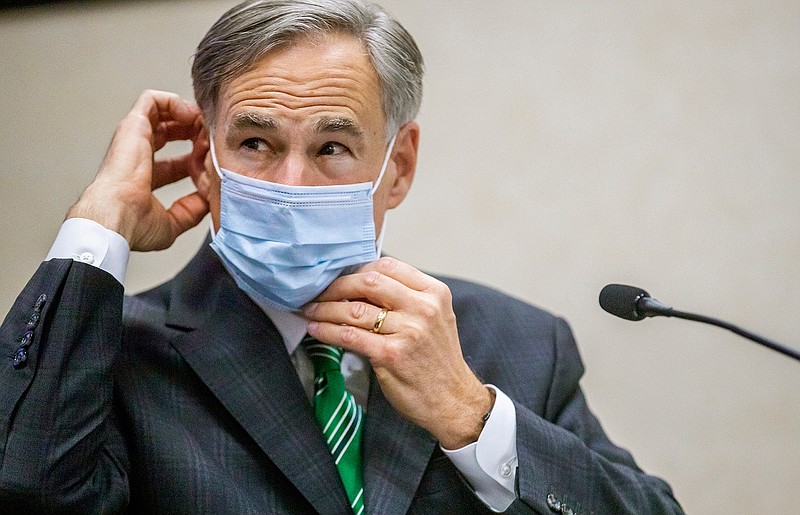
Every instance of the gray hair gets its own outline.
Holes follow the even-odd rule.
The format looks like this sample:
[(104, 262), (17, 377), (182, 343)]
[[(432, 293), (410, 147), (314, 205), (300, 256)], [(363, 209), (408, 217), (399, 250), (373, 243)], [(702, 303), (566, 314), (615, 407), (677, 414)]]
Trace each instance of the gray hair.
[(229, 10), (210, 29), (198, 46), (192, 68), (195, 97), (209, 125), (214, 126), (218, 96), (222, 88), (234, 78), (249, 70), (259, 60), (271, 51), (293, 43), (304, 36), (314, 38), (333, 33), (345, 33), (353, 36), (364, 45), (380, 81), (382, 107), (385, 120), (387, 141), (404, 124), (416, 117), (420, 107), (422, 91), (423, 59), (413, 37), (380, 6), (363, 4), (356, 0), (248, 0)]

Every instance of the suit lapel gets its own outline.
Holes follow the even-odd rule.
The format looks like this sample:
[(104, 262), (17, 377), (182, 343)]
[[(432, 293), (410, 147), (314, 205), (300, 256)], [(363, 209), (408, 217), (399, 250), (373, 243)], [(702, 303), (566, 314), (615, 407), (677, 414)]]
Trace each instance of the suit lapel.
[(394, 514), (402, 514), (407, 512), (436, 444), (434, 440), (428, 432), (412, 423), (395, 411), (383, 395), (373, 372), (371, 376), (370, 389), (363, 444), (364, 465), (365, 503), (367, 513)]
[(341, 513), (349, 510), (349, 503), (332, 459), (320, 459), (320, 456), (330, 456), (305, 394), (278, 332), (263, 312), (233, 283), (207, 244), (176, 278), (166, 324), (193, 330), (174, 340), (173, 345), (203, 382), (283, 473), (320, 513)]

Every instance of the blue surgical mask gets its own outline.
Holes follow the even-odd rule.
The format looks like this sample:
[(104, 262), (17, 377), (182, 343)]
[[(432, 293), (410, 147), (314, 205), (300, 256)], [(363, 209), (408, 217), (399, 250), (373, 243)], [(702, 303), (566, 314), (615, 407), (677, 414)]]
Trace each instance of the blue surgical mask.
[(383, 178), (395, 140), (393, 136), (386, 153), (379, 176), (374, 184), (369, 183), (323, 186), (290, 186), (247, 177), (219, 167), (212, 137), (211, 142), (212, 163), (221, 179), (220, 210), (220, 230), (214, 235), (211, 245), (238, 286), (258, 303), (286, 311), (296, 311), (315, 298), (338, 276), (353, 271), (357, 266), (376, 260), (379, 254), (373, 215), (373, 196)]

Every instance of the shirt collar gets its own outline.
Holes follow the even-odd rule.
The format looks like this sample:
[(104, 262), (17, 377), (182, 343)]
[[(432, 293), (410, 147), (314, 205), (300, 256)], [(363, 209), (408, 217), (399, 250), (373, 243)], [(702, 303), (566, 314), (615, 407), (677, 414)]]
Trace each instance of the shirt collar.
[(282, 338), (288, 354), (291, 356), (297, 348), (307, 332), (307, 327), (308, 321), (300, 316), (292, 312), (277, 310), (268, 306), (259, 305), (276, 327)]

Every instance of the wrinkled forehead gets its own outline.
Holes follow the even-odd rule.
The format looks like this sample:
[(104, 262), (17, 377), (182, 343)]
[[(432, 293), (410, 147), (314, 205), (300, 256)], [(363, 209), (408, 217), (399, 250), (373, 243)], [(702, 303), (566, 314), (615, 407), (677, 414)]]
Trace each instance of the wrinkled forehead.
[(335, 33), (324, 36), (299, 38), (291, 44), (286, 44), (267, 53), (251, 66), (228, 81), (218, 92), (214, 119), (227, 125), (233, 121), (261, 124), (267, 127), (279, 123), (275, 116), (318, 121), (320, 117), (337, 120), (331, 127), (339, 126), (342, 130), (352, 130), (354, 124), (365, 130), (382, 129), (385, 122), (382, 106), (380, 79), (362, 42), (347, 34)]
[[(220, 110), (232, 88), (243, 82), (259, 75), (266, 76), (279, 72), (284, 79), (290, 79), (293, 84), (313, 91), (319, 84), (312, 79), (321, 79), (326, 73), (335, 79), (336, 74), (344, 68), (358, 67), (363, 79), (356, 84), (342, 85), (351, 89), (361, 89), (365, 95), (374, 96), (384, 118), (383, 83), (365, 43), (356, 35), (346, 31), (337, 29), (328, 31), (321, 31), (286, 35), (247, 62), (232, 67), (221, 82), (213, 98), (213, 112), (206, 113), (215, 123), (219, 116), (223, 114)], [(286, 64), (281, 58), (286, 55), (296, 55), (299, 48), (314, 50), (303, 55), (312, 57), (320, 56), (309, 63), (307, 58)], [(313, 64), (320, 64), (319, 73), (315, 78), (306, 74)], [(342, 42), (347, 42), (347, 48), (343, 48)], [(306, 73), (304, 81), (302, 73)]]

